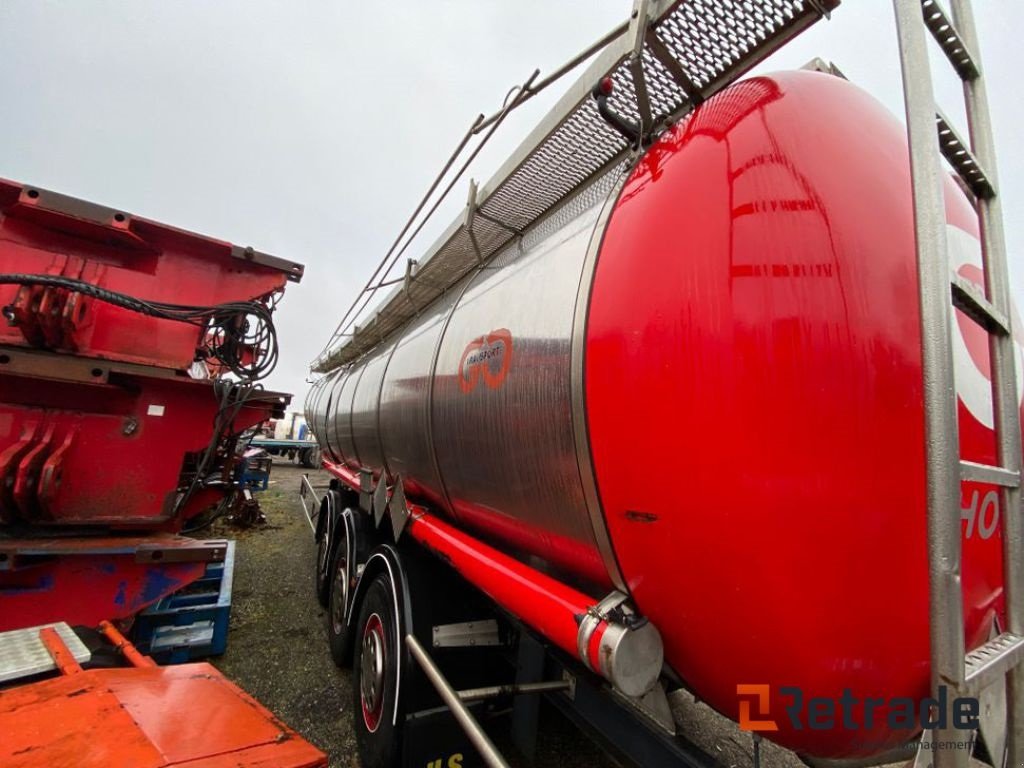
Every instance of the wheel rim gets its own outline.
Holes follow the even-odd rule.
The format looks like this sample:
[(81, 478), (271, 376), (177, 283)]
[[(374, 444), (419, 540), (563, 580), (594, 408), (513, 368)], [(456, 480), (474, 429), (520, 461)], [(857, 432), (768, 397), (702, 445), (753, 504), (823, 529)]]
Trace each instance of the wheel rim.
[(344, 614), (347, 606), (348, 579), (347, 560), (339, 554), (337, 566), (335, 571), (331, 594), (331, 620), (334, 633), (339, 636), (344, 631), (345, 618)]
[(360, 690), (361, 706), (365, 725), (370, 732), (375, 732), (379, 726), (383, 709), (386, 660), (386, 646), (383, 627), (379, 614), (373, 613), (368, 619), (364, 628), (360, 661)]

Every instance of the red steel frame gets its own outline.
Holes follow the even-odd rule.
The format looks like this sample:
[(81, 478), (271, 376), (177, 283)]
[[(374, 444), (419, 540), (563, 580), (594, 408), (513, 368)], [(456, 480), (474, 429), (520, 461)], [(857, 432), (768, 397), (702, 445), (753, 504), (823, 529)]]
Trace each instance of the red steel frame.
[[(205, 306), (268, 296), (283, 289), (287, 280), (297, 281), (303, 275), (301, 265), (57, 193), (0, 179), (0, 272), (58, 275), (82, 280), (112, 290), (152, 301)], [(189, 325), (143, 316), (104, 302), (52, 288), (0, 285), (0, 306), (12, 306), (22, 320), (16, 327), (0, 323), (0, 345), (42, 347), (98, 359), (120, 361), (187, 371), (195, 355), (196, 329)]]
[[(198, 578), (218, 552), (204, 543), (174, 536), (190, 519), (219, 501), (232, 484), (232, 443), (220, 443), (208, 468), (222, 483), (197, 489), (181, 503), (197, 458), (210, 447), (219, 414), (220, 434), (234, 435), (282, 412), (290, 396), (258, 390), (232, 411), (224, 411), (213, 379), (222, 371), (217, 359), (197, 364), (206, 340), (204, 327), (143, 314), (62, 287), (0, 282), (0, 304), (7, 321), (0, 321), (0, 630), (62, 620), (93, 625), (102, 619), (123, 619)], [(203, 307), (235, 302), (273, 302), (288, 282), (302, 278), (301, 265), (38, 188), (0, 180), (0, 274), (45, 275), (89, 283), (105, 290), (148, 301)]]
[(130, 617), (152, 603), (202, 577), (207, 562), (224, 560), (227, 542), (220, 540), (201, 541), (167, 534), (131, 535), (133, 536), (26, 538), (0, 538), (0, 631), (61, 621), (74, 625), (94, 626), (103, 619), (121, 620)]

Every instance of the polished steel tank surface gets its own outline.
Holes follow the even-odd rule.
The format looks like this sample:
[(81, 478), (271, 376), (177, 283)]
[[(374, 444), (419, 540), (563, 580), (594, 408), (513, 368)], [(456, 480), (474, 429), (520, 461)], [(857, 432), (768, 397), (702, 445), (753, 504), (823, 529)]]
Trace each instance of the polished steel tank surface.
[[(408, 494), (518, 557), (586, 584), (596, 597), (618, 584), (662, 633), (666, 662), (703, 700), (734, 719), (739, 715), (738, 685), (765, 685), (778, 729), (764, 735), (811, 757), (845, 758), (878, 754), (914, 736), (912, 731), (890, 732), (881, 716), (852, 728), (795, 728), (785, 716), (784, 688), (799, 688), (806, 698), (926, 697), (929, 687), (922, 393), (913, 221), (905, 131), (899, 121), (867, 94), (837, 77), (798, 71), (739, 82), (709, 100), (624, 169), (615, 168), (349, 368), (320, 379), (307, 399), (307, 419), (331, 457), (403, 480)], [(963, 577), (968, 648), (983, 642), (1003, 610), (998, 498), (990, 485), (964, 483)], [(962, 454), (973, 461), (995, 463), (985, 338), (963, 321), (956, 341)], [(977, 281), (977, 231), (967, 200), (951, 181), (946, 190), (951, 254), (960, 276)]]
[(402, 477), (411, 496), (424, 498), (470, 530), (497, 540), (565, 577), (603, 589), (612, 583), (597, 544), (596, 520), (585, 500), (573, 423), (571, 356), (578, 292), (589, 291), (589, 275), (583, 274), (602, 212), (625, 178), (624, 168), (616, 168), (595, 182), (534, 231), (509, 245), (486, 265), (471, 273), (403, 330), (339, 374), (326, 377), (315, 385), (308, 399), (310, 422), (330, 456), (352, 466)]

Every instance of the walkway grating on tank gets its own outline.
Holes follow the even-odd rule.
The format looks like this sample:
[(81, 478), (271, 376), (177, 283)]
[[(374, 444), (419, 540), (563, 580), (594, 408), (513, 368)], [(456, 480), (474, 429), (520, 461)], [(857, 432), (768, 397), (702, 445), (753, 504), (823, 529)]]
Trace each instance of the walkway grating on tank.
[(616, 112), (636, 122), (641, 113), (634, 81), (634, 53), (638, 53), (649, 106), (648, 124), (660, 129), (685, 116), (693, 107), (729, 84), (838, 5), (840, 0), (637, 0), (638, 17), (651, 20), (645, 26), (635, 19), (605, 47), (547, 116), (476, 196), (475, 216), (456, 219), (421, 259), (413, 278), (393, 288), (374, 313), (347, 335), (341, 326), (312, 368), (323, 373), (355, 360), (405, 324), (477, 266), (623, 161), (632, 152), (631, 144), (600, 116), (590, 91), (607, 76), (615, 83), (609, 103)]

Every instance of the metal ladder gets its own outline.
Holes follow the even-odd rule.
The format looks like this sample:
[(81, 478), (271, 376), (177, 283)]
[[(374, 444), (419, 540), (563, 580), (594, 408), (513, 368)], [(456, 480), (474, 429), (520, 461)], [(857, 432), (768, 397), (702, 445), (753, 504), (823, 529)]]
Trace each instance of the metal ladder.
[[(939, 686), (947, 686), (949, 727), (934, 731), (935, 741), (964, 741), (964, 732), (952, 729), (952, 700), (958, 696), (980, 696), (988, 687), (1006, 680), (1006, 767), (1024, 767), (1024, 553), (1024, 533), (1020, 504), (1021, 445), (1006, 255), (992, 135), (971, 0), (951, 0), (952, 19), (935, 0), (894, 0), (899, 40), (912, 173), (921, 317), (927, 475), (927, 512), (932, 688), (937, 699)], [(961, 528), (960, 485), (963, 480), (991, 483), (1000, 487), (1007, 628), (973, 653), (966, 653), (961, 580)], [(989, 332), (997, 467), (960, 460), (952, 345), (953, 305)], [(985, 289), (983, 294), (972, 284), (949, 274), (941, 152), (974, 196), (979, 219)], [(971, 144), (959, 138), (949, 121), (936, 112), (925, 29), (932, 34), (963, 83)], [(970, 753), (964, 749), (933, 749), (930, 756), (935, 768), (966, 768)], [(998, 768), (1001, 756), (992, 755)]]

